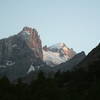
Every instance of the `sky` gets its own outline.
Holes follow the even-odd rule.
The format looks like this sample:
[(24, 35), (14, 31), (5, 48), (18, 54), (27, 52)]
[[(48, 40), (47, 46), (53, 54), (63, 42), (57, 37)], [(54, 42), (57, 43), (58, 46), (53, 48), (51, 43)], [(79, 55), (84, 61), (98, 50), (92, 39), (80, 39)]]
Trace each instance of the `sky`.
[(72, 48), (77, 52), (85, 51), (87, 55), (94, 47), (96, 47), (100, 42), (100, 0), (0, 0), (0, 39), (6, 37), (16, 34), (21, 31), (24, 26), (28, 26), (34, 28), (36, 28), (41, 38), (43, 46), (44, 45), (49, 45), (47, 46), (61, 42), (65, 43), (69, 48)]

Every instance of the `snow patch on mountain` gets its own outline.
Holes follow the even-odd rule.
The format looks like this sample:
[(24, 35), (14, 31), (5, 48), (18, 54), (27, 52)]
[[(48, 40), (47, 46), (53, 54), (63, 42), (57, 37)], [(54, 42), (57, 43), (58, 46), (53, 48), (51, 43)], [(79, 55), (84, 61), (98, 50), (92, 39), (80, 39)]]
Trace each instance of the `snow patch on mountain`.
[(8, 67), (4, 65), (0, 65), (0, 68), (6, 68)]
[(55, 44), (49, 47), (49, 49), (54, 49), (57, 48), (55, 49), (60, 49), (66, 46), (67, 49), (68, 47), (63, 43), (59, 43)]
[(74, 49), (69, 49), (64, 43), (58, 43), (49, 47), (45, 46), (44, 45), (43, 52), (43, 59), (46, 64), (52, 66), (58, 65), (62, 63), (67, 61), (76, 55), (76, 52), (72, 50)]
[(12, 66), (16, 63), (14, 62), (10, 60), (9, 59), (6, 63), (7, 66)]
[(54, 52), (50, 51), (47, 51), (43, 50), (43, 56), (44, 54), (43, 58), (44, 62), (47, 62), (45, 63), (49, 65), (50, 64), (52, 66), (60, 64), (64, 62), (70, 58), (66, 56), (60, 57), (59, 53)]
[(33, 65), (31, 65), (27, 72), (27, 74), (33, 71), (35, 71), (35, 69)]

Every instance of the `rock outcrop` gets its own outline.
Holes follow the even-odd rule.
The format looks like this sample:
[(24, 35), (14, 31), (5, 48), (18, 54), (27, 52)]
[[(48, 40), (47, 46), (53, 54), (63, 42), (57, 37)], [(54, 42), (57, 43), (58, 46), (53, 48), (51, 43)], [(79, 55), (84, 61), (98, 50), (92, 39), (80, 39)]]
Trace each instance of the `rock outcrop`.
[(43, 55), (42, 50), (42, 46), (40, 38), (36, 30), (28, 27), (24, 27), (22, 31), (16, 35), (0, 40), (0, 76), (7, 76), (10, 80), (14, 80), (18, 78), (24, 77), (27, 73), (30, 67), (30, 66), (35, 65), (37, 66), (38, 65), (42, 63)]
[(28, 46), (33, 50), (36, 57), (43, 59), (42, 46), (41, 40), (40, 39), (40, 35), (39, 37), (38, 33), (36, 29), (33, 29), (28, 27), (24, 27), (23, 30), (18, 34), (24, 38)]

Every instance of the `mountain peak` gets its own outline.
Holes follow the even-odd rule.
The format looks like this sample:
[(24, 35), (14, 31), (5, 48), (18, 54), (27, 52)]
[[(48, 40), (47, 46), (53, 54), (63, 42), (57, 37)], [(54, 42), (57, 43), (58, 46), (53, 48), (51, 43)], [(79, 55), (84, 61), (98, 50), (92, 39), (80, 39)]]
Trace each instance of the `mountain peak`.
[(25, 40), (25, 41), (29, 47), (30, 48), (33, 50), (36, 56), (42, 59), (43, 58), (42, 49), (42, 43), (39, 35), (38, 34), (37, 30), (34, 28), (29, 27), (25, 26), (22, 30), (18, 35), (19, 35), (21, 39)]
[(52, 66), (57, 65), (66, 61), (67, 61), (76, 55), (76, 52), (72, 49), (68, 48), (65, 43), (59, 43), (55, 44), (49, 47), (45, 46), (43, 48), (43, 59), (48, 65)]
[(34, 33), (38, 33), (36, 29), (34, 28), (29, 27), (25, 26), (22, 31), (26, 32), (24, 31), (31, 33), (31, 34)]
[(36, 29), (34, 28), (29, 27), (25, 26), (19, 34), (25, 36), (26, 37), (31, 35), (32, 36), (38, 35), (38, 33)]
[(65, 47), (68, 48), (65, 43), (58, 43), (56, 44), (55, 44), (49, 47), (49, 49), (55, 49), (53, 48), (57, 49), (60, 49)]
[(65, 46), (65, 43), (61, 42), (54, 45), (58, 45), (62, 47)]
[(71, 51), (72, 53), (73, 51), (73, 55), (77, 54), (76, 53), (72, 48), (69, 48), (68, 45), (67, 47), (65, 43), (58, 43), (53, 45), (47, 48), (50, 49), (48, 50), (55, 52), (64, 51), (65, 56), (66, 55), (69, 55)]

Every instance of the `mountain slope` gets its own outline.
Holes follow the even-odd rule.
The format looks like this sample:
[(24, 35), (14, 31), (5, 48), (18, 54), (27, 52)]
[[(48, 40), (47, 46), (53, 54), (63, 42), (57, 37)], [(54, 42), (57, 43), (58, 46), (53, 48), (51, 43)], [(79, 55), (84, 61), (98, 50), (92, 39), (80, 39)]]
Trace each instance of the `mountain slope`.
[(77, 54), (73, 57), (73, 58), (68, 61), (65, 62), (55, 67), (54, 68), (55, 71), (60, 71), (65, 72), (69, 70), (73, 70), (71, 69), (75, 68), (75, 66), (81, 62), (82, 60), (83, 62), (83, 60), (86, 56), (84, 52), (82, 52)]
[(54, 66), (58, 65), (69, 60), (76, 55), (76, 52), (71, 49), (70, 49), (63, 43), (60, 43), (53, 45), (49, 47), (45, 46), (44, 48), (43, 46), (43, 57), (44, 63), (45, 61), (47, 65)]
[(100, 42), (99, 45), (92, 50), (81, 63), (79, 63), (78, 67), (80, 67), (84, 68), (88, 70), (88, 66), (89, 66), (95, 62), (100, 61)]
[(24, 77), (32, 64), (36, 65), (40, 65), (38, 64), (42, 63), (43, 55), (42, 50), (42, 46), (40, 38), (38, 35), (37, 31), (34, 29), (28, 27), (24, 27), (22, 31), (18, 34), (5, 39), (0, 40), (0, 75), (3, 76), (7, 76), (10, 80), (14, 80), (21, 77)]

